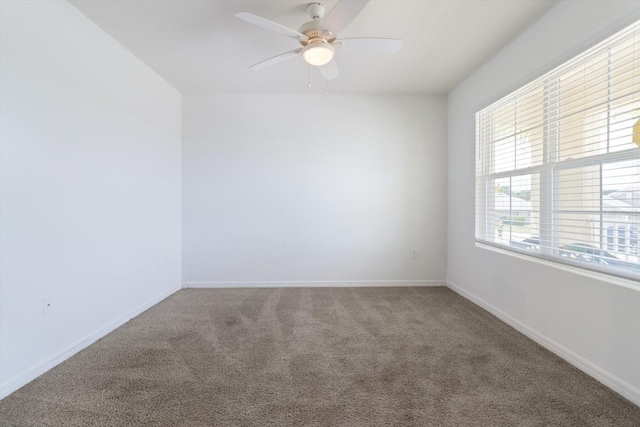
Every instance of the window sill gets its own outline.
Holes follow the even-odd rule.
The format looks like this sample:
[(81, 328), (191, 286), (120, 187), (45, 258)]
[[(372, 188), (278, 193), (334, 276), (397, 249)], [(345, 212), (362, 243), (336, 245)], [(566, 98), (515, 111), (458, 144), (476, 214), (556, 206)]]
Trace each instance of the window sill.
[(532, 262), (576, 274), (593, 279), (609, 283), (638, 291), (640, 291), (640, 282), (633, 280), (585, 269), (579, 267), (552, 261), (496, 247), (479, 242), (475, 242), (476, 247), (488, 250), (505, 255)]

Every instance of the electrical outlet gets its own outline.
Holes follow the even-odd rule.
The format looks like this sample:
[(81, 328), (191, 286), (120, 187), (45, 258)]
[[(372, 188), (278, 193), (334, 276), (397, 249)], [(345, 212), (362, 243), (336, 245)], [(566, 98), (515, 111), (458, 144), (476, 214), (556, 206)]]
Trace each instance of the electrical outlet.
[(417, 259), (417, 249), (413, 249), (412, 252), (411, 259)]
[(52, 311), (52, 298), (50, 297), (46, 298), (43, 298), (43, 315), (47, 315), (51, 313)]

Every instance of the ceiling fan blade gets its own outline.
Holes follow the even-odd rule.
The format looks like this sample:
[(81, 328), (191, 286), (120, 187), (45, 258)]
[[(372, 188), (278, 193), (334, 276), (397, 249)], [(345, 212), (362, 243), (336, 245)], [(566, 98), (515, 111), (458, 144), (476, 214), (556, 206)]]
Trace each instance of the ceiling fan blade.
[(301, 38), (307, 40), (308, 40), (308, 37), (296, 31), (274, 22), (246, 12), (241, 12), (234, 15), (238, 18), (252, 24), (265, 29), (293, 38), (297, 39)]
[(262, 61), (251, 66), (250, 69), (261, 69), (285, 61), (298, 55), (302, 50), (301, 48), (286, 52), (271, 58)]
[(336, 43), (340, 43), (342, 47), (345, 51), (361, 52), (366, 53), (395, 53), (399, 51), (404, 41), (399, 39), (377, 38), (347, 38), (345, 39), (340, 39), (336, 40)]
[(331, 80), (337, 78), (339, 75), (339, 71), (335, 59), (323, 66), (318, 67), (323, 77), (327, 80)]
[(329, 30), (335, 35), (339, 34), (343, 30), (353, 21), (367, 4), (369, 0), (340, 0), (332, 9), (324, 20), (323, 27)]

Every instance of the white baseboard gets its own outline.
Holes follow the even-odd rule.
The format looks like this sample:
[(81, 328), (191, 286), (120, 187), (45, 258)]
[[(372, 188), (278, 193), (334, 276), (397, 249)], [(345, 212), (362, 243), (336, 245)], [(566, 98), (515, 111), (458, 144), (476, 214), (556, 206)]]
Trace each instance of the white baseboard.
[(265, 288), (288, 287), (429, 287), (446, 286), (446, 281), (442, 280), (388, 280), (384, 281), (376, 280), (353, 280), (349, 281), (231, 281), (209, 282), (185, 282), (182, 288)]
[(87, 347), (133, 318), (150, 308), (182, 288), (178, 287), (164, 292), (125, 315), (120, 317), (94, 332), (77, 341), (66, 349), (36, 365), (0, 383), (0, 399), (2, 399), (67, 359)]
[(640, 389), (635, 387), (553, 340), (544, 335), (499, 309), (456, 285), (448, 281), (446, 286), (453, 291), (489, 312), (504, 322), (582, 371), (640, 407)]

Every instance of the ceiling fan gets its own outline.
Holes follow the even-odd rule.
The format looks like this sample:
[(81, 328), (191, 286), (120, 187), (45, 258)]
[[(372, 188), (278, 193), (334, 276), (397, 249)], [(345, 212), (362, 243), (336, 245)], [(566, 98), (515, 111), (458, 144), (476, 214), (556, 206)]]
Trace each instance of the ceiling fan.
[(352, 38), (340, 39), (336, 36), (349, 25), (359, 14), (370, 0), (340, 0), (324, 19), (325, 9), (321, 3), (310, 3), (307, 7), (307, 12), (312, 20), (302, 25), (298, 32), (274, 22), (246, 12), (242, 12), (234, 15), (238, 18), (252, 24), (297, 40), (302, 47), (286, 52), (260, 62), (250, 67), (252, 69), (260, 69), (300, 56), (310, 65), (318, 68), (325, 79), (330, 80), (338, 77), (339, 71), (334, 59), (336, 48), (340, 48), (346, 51), (373, 53), (394, 53), (399, 51), (403, 41), (398, 39), (380, 38)]

